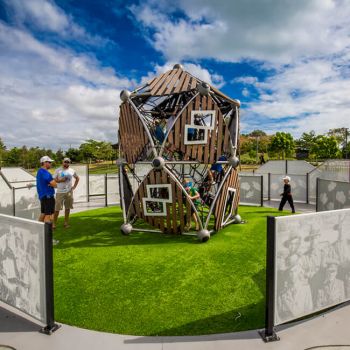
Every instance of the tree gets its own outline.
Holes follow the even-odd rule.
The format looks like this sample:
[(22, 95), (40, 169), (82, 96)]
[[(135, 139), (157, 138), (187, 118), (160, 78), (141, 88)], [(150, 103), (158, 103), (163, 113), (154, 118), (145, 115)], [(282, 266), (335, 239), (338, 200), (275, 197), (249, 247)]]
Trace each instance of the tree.
[(316, 137), (315, 131), (313, 130), (309, 132), (308, 133), (304, 132), (301, 137), (297, 140), (296, 141), (296, 146), (302, 149), (305, 149), (310, 151), (313, 147), (315, 143)]
[(247, 135), (253, 137), (258, 137), (267, 136), (267, 134), (263, 131), (258, 129), (253, 131), (249, 134)]
[(82, 157), (80, 153), (79, 149), (76, 149), (71, 147), (71, 148), (68, 149), (65, 154), (66, 156), (66, 157), (70, 158), (72, 162), (77, 162), (81, 161)]
[(337, 139), (333, 136), (320, 135), (315, 138), (315, 143), (311, 151), (315, 154), (318, 159), (331, 159), (338, 158), (341, 156), (341, 152), (338, 146), (338, 144)]
[(334, 136), (338, 143), (338, 144), (342, 151), (344, 157), (346, 157), (347, 153), (346, 153), (348, 141), (349, 133), (349, 129), (344, 127), (340, 128), (338, 128), (330, 129), (328, 133), (326, 134), (329, 136)]
[(1, 168), (3, 161), (4, 160), (6, 151), (6, 147), (4, 143), (0, 137), (0, 168)]
[(279, 154), (279, 159), (282, 155), (282, 159), (285, 159), (285, 156), (291, 156), (293, 152), (295, 147), (295, 143), (293, 137), (290, 133), (281, 132), (277, 132), (271, 139), (270, 150)]

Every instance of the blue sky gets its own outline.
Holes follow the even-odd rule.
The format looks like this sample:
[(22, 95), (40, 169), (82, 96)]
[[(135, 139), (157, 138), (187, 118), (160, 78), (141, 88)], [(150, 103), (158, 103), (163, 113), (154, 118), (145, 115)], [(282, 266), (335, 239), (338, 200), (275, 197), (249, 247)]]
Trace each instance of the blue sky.
[(119, 93), (124, 87), (130, 90), (172, 67), (174, 63), (181, 62), (187, 71), (215, 85), (228, 95), (242, 101), (242, 133), (259, 128), (271, 133), (282, 130), (290, 132), (297, 138), (304, 131), (316, 130), (319, 134), (336, 127), (349, 127), (350, 113), (350, 2), (345, 0), (293, 0), (218, 0), (214, 2), (209, 0), (158, 0), (130, 1), (108, 0), (104, 1), (82, 0), (0, 0), (0, 115), (1, 121), (0, 136), (9, 147), (24, 145), (67, 149), (70, 145), (76, 146), (86, 139), (91, 138), (116, 142)]

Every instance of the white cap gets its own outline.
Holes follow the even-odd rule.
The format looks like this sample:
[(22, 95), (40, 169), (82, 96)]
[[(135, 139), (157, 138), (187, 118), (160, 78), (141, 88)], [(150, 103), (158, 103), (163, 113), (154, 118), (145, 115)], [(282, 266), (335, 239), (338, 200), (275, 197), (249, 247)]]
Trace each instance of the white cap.
[(284, 180), (288, 180), (290, 183), (291, 179), (289, 176), (286, 176), (282, 179)]
[(42, 158), (41, 156), (40, 163), (49, 162), (54, 162), (54, 160), (53, 160), (48, 156), (43, 156)]
[(71, 162), (70, 158), (66, 157), (63, 159), (63, 162), (67, 162), (71, 163)]

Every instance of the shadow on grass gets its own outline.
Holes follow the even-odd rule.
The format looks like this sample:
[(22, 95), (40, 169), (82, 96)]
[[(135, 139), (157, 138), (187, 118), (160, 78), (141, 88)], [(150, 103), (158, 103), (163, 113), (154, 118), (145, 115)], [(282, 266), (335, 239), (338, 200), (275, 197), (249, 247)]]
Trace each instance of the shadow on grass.
[[(70, 228), (66, 229), (62, 229), (62, 220), (59, 221), (58, 226), (54, 233), (54, 237), (61, 242), (54, 249), (58, 249), (76, 248), (91, 247), (121, 246), (130, 245), (142, 245), (165, 244), (200, 244), (195, 236), (181, 235), (175, 235), (160, 233), (138, 232), (133, 232), (127, 236), (121, 234), (120, 227), (123, 222), (118, 214), (112, 213), (107, 213), (100, 215), (86, 215), (72, 216), (70, 220)], [(139, 225), (140, 228), (151, 228), (150, 226), (144, 225)]]
[(180, 341), (178, 338), (176, 341), (190, 342), (191, 341), (198, 341), (198, 337), (203, 334), (204, 330), (210, 329), (210, 334), (206, 333), (208, 340), (225, 338), (226, 339), (252, 339), (261, 337), (257, 332), (249, 332), (233, 334), (231, 333), (236, 332), (260, 329), (264, 327), (265, 300), (263, 299), (257, 303), (244, 306), (224, 313), (187, 323), (178, 327), (170, 328), (148, 336), (125, 340), (125, 343), (151, 343), (166, 342), (166, 339), (156, 337), (169, 337), (168, 341), (171, 343), (173, 335), (177, 337), (186, 334), (197, 334), (193, 336), (183, 336)]

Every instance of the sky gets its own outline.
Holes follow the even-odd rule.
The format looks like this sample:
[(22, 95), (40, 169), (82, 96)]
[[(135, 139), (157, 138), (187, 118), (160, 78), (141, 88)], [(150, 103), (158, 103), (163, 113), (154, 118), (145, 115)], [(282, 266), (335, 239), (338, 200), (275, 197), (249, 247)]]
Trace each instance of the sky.
[(322, 134), (335, 127), (350, 127), (350, 0), (171, 0), (120, 1), (116, 0), (0, 0), (0, 136), (8, 147), (27, 145), (56, 149), (75, 147), (89, 138), (117, 143), (117, 123), (120, 101), (119, 94), (122, 89), (133, 90), (153, 77), (172, 68), (175, 63), (182, 63), (185, 69), (199, 78), (214, 85), (230, 96), (241, 101), (241, 129), (244, 134), (259, 128), (270, 134), (280, 131), (290, 132), (295, 137), (312, 130)]

